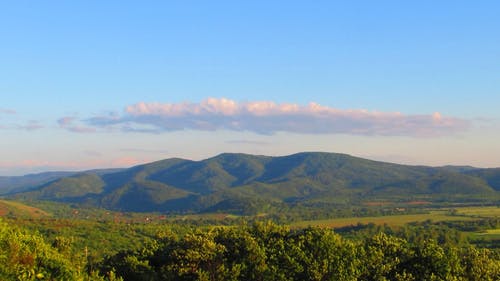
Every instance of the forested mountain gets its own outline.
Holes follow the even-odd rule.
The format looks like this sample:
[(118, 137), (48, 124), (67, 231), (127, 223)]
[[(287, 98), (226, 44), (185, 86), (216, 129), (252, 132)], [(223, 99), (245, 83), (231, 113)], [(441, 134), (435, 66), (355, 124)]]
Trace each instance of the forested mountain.
[[(500, 169), (478, 169), (470, 167), (434, 167), (401, 165), (368, 160), (343, 154), (310, 152), (305, 152), (281, 157), (258, 156), (243, 154), (223, 154), (201, 161), (194, 161), (174, 158), (137, 166), (122, 170), (102, 172), (85, 172), (61, 177), (35, 185), (28, 191), (24, 188), (19, 192), (12, 193), (8, 196), (19, 199), (49, 200), (79, 203), (111, 209), (129, 211), (242, 211), (251, 208), (257, 212), (264, 206), (271, 204), (293, 204), (297, 203), (318, 204), (349, 204), (356, 202), (371, 200), (417, 200), (424, 199), (429, 201), (496, 200), (500, 197)], [(13, 190), (7, 186), (7, 190)]]
[(32, 188), (34, 185), (38, 185), (52, 181), (58, 179), (62, 177), (70, 176), (76, 173), (74, 172), (46, 172), (44, 173), (34, 174), (30, 174), (22, 176), (10, 176), (12, 177), (4, 176), (0, 177), (0, 194), (7, 194), (13, 192), (17, 192)]

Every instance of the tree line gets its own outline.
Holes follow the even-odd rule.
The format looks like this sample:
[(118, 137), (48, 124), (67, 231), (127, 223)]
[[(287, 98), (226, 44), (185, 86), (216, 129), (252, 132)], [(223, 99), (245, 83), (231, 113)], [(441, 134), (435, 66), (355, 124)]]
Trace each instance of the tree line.
[(235, 226), (216, 226), (193, 227), (180, 231), (165, 225), (158, 225), (155, 236), (133, 249), (121, 250), (98, 259), (93, 259), (82, 252), (75, 254), (71, 238), (58, 236), (50, 240), (38, 233), (0, 221), (0, 280), (132, 280), (136, 281), (177, 280), (369, 280), (500, 280), (500, 259), (498, 251), (479, 248), (450, 239), (438, 239), (441, 235), (434, 236), (415, 229), (408, 236), (396, 233), (372, 232), (353, 238), (346, 238), (329, 229), (315, 228), (294, 229), (271, 222), (256, 222)]

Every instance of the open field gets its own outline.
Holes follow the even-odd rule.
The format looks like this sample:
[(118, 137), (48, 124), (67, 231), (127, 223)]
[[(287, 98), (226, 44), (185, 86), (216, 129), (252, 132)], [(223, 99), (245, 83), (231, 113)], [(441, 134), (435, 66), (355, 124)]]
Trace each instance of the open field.
[(341, 218), (318, 220), (296, 222), (291, 224), (291, 227), (305, 227), (309, 226), (330, 227), (341, 227), (359, 224), (366, 224), (373, 223), (377, 225), (381, 225), (386, 224), (390, 226), (401, 226), (413, 222), (419, 222), (429, 220), (436, 222), (441, 221), (453, 221), (474, 220), (479, 219), (478, 214), (483, 213), (485, 218), (489, 213), (488, 217), (495, 216), (496, 212), (500, 212), (500, 208), (494, 207), (472, 207), (474, 208), (465, 207), (463, 208), (455, 208), (460, 215), (451, 215), (449, 209), (437, 209), (429, 211), (429, 213), (425, 214), (394, 215), (390, 216), (363, 217)]
[(481, 236), (485, 237), (492, 238), (500, 239), (500, 229), (489, 229), (487, 230), (479, 233), (475, 233), (476, 236)]
[(500, 245), (500, 229), (488, 229), (487, 231), (481, 232), (472, 233), (470, 236), (471, 240), (478, 244), (489, 245), (489, 247), (498, 248)]
[(486, 231), (487, 234), (500, 235), (500, 229), (491, 229), (489, 230)]
[(469, 216), (474, 217), (491, 218), (500, 217), (500, 207), (496, 206), (486, 206), (482, 207), (467, 207), (453, 208), (456, 210), (456, 214), (459, 215)]

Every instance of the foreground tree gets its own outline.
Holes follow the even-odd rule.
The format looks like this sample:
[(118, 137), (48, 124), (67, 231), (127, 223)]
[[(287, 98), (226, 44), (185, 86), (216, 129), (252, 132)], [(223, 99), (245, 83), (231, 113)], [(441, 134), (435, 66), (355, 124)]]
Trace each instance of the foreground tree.
[[(77, 280), (108, 280), (112, 281), (121, 279), (115, 277), (114, 272), (109, 273), (106, 279), (94, 272), (89, 275), (85, 272), (82, 272), (75, 261), (64, 255), (45, 241), (41, 235), (34, 234), (10, 225), (0, 219), (0, 280), (20, 280), (24, 281), (39, 280), (66, 280), (70, 281)], [(63, 252), (67, 250), (68, 241), (64, 239), (58, 239), (55, 244), (63, 250)]]

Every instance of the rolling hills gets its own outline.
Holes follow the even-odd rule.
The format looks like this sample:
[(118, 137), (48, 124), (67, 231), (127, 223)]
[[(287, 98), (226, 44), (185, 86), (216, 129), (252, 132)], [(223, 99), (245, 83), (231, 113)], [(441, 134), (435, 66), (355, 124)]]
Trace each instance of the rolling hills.
[(354, 157), (344, 154), (313, 152), (304, 152), (287, 156), (275, 157), (227, 153), (200, 161), (195, 161), (176, 158), (168, 159), (120, 170), (91, 171), (65, 175), (49, 180), (45, 179), (27, 189), (25, 184), (21, 189), (5, 186), (9, 198), (28, 200), (46, 200), (75, 203), (114, 210), (131, 211), (201, 212), (206, 211), (261, 212), (265, 205), (282, 204), (331, 204), (348, 205), (371, 200), (390, 200), (394, 201), (417, 200), (457, 202), (476, 200), (481, 201), (498, 202), (500, 195), (500, 169), (478, 169), (470, 167), (434, 167), (401, 165), (375, 161)]

